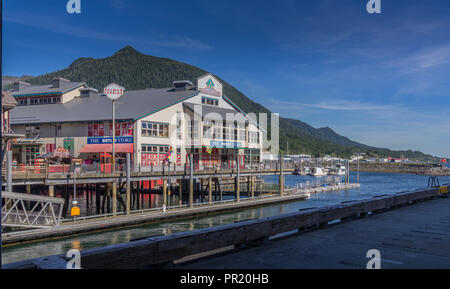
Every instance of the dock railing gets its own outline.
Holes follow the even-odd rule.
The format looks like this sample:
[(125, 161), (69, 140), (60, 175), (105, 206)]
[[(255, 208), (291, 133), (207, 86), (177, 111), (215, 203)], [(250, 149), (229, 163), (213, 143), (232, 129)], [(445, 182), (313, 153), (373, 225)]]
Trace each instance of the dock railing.
[[(30, 179), (65, 178), (73, 175), (75, 165), (67, 164), (55, 164), (27, 165), (21, 164), (12, 166), (12, 179)], [(133, 173), (144, 173), (166, 174), (170, 171), (179, 174), (183, 172), (187, 175), (191, 169), (189, 164), (166, 163), (157, 165), (143, 166), (140, 164), (131, 166), (130, 171)], [(225, 162), (219, 161), (215, 163), (195, 164), (192, 169), (196, 172), (212, 172), (217, 174), (223, 172), (237, 172), (237, 167), (236, 162), (227, 161)], [(81, 164), (77, 177), (90, 177), (101, 176), (106, 177), (112, 175), (112, 168), (111, 164)], [(278, 161), (265, 161), (260, 163), (253, 163), (247, 162), (240, 165), (240, 169), (241, 173), (250, 172), (264, 172), (271, 171), (276, 174), (280, 171), (280, 165)], [(286, 171), (295, 169), (295, 163), (291, 161), (283, 161), (283, 170)], [(126, 173), (126, 164), (116, 164), (115, 173)], [(5, 169), (3, 165), (2, 172), (2, 176), (5, 180)]]

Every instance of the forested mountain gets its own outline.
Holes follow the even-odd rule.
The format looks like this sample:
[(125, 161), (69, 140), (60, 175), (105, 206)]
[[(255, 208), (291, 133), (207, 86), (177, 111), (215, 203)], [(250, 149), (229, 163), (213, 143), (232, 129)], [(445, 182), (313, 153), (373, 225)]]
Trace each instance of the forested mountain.
[[(171, 87), (174, 80), (182, 80), (187, 79), (193, 81), (198, 77), (208, 72), (191, 65), (169, 59), (145, 55), (128, 46), (109, 57), (100, 59), (88, 58), (80, 58), (72, 63), (68, 68), (29, 79), (27, 81), (33, 84), (48, 84), (56, 77), (61, 77), (76, 81), (84, 81), (90, 86), (102, 90), (108, 83), (115, 82), (124, 86), (128, 90)], [(419, 152), (407, 151), (394, 151), (372, 147), (358, 143), (338, 134), (329, 128), (321, 128), (317, 129), (299, 120), (280, 118), (280, 146), (282, 153), (286, 153), (288, 142), (290, 154), (298, 154), (305, 153), (317, 156), (326, 154), (345, 157), (357, 152), (363, 152), (370, 156), (388, 157), (406, 157), (423, 160), (430, 160), (434, 157)], [(257, 114), (261, 112), (271, 112), (260, 104), (254, 102), (234, 87), (219, 77), (224, 86), (224, 94), (246, 112), (253, 112)]]

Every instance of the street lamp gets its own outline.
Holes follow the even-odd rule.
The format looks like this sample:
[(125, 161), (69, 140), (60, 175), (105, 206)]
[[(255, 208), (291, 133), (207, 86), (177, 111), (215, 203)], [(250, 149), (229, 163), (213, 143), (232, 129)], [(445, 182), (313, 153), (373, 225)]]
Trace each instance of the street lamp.
[[(116, 161), (115, 160), (115, 137), (116, 139), (115, 132), (115, 101), (119, 99), (124, 94), (125, 88), (114, 83), (112, 83), (104, 88), (104, 93), (112, 102), (112, 173), (114, 179)], [(113, 215), (116, 215), (117, 207), (117, 185), (115, 181), (113, 181), (112, 185), (113, 211)]]

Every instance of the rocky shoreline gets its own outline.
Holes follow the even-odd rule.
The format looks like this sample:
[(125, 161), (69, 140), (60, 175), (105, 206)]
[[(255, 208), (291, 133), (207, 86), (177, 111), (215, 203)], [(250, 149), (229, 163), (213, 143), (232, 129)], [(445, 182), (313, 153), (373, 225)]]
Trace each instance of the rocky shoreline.
[[(377, 172), (390, 173), (413, 174), (419, 175), (440, 176), (450, 176), (450, 169), (439, 165), (433, 164), (417, 164), (395, 163), (364, 163), (360, 162), (359, 167), (361, 172)], [(357, 163), (353, 163), (349, 166), (351, 171), (357, 171)]]

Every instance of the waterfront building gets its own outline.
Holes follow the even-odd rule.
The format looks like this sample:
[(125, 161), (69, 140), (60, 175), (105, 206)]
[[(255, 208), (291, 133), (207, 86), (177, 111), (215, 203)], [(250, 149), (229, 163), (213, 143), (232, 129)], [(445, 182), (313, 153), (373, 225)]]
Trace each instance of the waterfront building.
[[(116, 102), (115, 149), (120, 161), (124, 159), (126, 153), (131, 153), (132, 161), (136, 168), (143, 169), (162, 165), (170, 154), (170, 161), (180, 166), (187, 162), (188, 155), (192, 154), (195, 165), (203, 164), (232, 163), (239, 155), (242, 164), (257, 163), (261, 160), (262, 133), (255, 120), (244, 114), (242, 110), (224, 95), (222, 83), (210, 73), (197, 79), (195, 84), (188, 80), (174, 81), (172, 87), (159, 89), (148, 89), (128, 91)], [(52, 85), (34, 86), (21, 82), (15, 83), (12, 94), (20, 103), (11, 116), (11, 124), (14, 130), (25, 135), (13, 147), (14, 158), (20, 163), (33, 164), (38, 156), (52, 152), (60, 147), (70, 152), (71, 157), (92, 161), (99, 161), (112, 152), (112, 104), (108, 98), (84, 83), (79, 83), (57, 78)]]
[(11, 128), (10, 120), (11, 116), (11, 110), (15, 108), (17, 104), (17, 102), (10, 92), (4, 91), (2, 94), (2, 124), (1, 128), (2, 136), (2, 151), (3, 153), (11, 149), (11, 141), (13, 141), (22, 135), (16, 134)]

